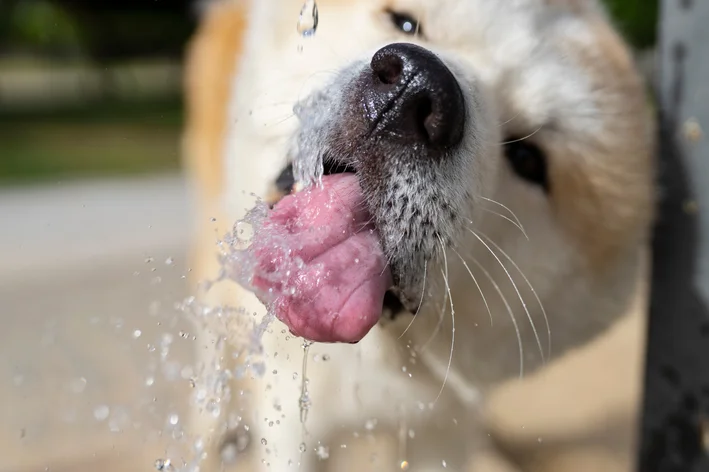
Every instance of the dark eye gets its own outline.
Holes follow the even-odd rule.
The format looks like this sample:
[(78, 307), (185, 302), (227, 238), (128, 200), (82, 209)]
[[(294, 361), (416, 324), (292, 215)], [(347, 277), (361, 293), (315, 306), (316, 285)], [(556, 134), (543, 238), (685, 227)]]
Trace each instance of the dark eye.
[(531, 183), (541, 186), (545, 192), (549, 192), (546, 157), (543, 151), (533, 143), (527, 139), (513, 138), (507, 139), (504, 149), (505, 155), (515, 173), (521, 178)]
[(418, 20), (414, 19), (411, 15), (389, 11), (388, 13), (392, 22), (397, 29), (406, 34), (411, 35), (421, 35), (422, 33), (420, 24)]

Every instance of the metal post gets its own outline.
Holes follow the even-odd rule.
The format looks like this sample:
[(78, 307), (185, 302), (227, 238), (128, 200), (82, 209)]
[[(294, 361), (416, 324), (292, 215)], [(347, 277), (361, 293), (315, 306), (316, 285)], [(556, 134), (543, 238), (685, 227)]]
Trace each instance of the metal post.
[(639, 464), (640, 472), (709, 471), (709, 139), (704, 136), (703, 125), (709, 132), (709, 0), (663, 0), (660, 21), (660, 76), (658, 81), (660, 114), (659, 190), (660, 212), (653, 243), (653, 270), (645, 386), (645, 398)]

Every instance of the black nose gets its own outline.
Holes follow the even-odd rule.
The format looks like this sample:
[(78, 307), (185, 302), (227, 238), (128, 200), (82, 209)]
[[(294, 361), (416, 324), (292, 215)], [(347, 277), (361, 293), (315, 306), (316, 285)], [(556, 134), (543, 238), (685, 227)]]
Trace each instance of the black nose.
[(457, 80), (445, 64), (433, 53), (417, 45), (405, 43), (394, 43), (386, 46), (375, 53), (371, 61), (372, 83), (365, 86), (364, 95), (366, 109), (372, 134), (380, 135), (384, 133), (407, 142), (422, 142), (435, 147), (450, 147), (459, 143), (462, 138), (465, 115), (464, 99)]

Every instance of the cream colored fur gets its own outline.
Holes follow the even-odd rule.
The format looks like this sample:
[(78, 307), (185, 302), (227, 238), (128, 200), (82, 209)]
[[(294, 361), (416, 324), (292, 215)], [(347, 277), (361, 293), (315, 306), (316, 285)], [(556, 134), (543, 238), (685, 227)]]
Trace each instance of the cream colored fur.
[[(460, 79), (474, 85), (486, 107), (476, 112), (486, 135), (476, 175), (470, 177), (476, 193), (505, 206), (478, 200), (473, 226), (505, 251), (531, 283), (534, 293), (502, 252), (496, 258), (470, 233), (460, 245), (486, 300), (455, 253), (448, 250), (448, 275), (455, 312), (455, 349), (448, 369), (452, 332), (450, 309), (440, 318), (443, 296), (440, 272), (429, 275), (438, 280), (438, 309), (421, 312), (403, 338), (410, 316), (376, 327), (359, 345), (313, 345), (311, 354), (329, 354), (330, 361), (308, 363), (312, 406), (308, 417), (307, 454), (298, 451), (303, 438), (298, 409), (302, 352), (299, 339), (287, 339), (279, 322), (265, 335), (266, 375), (233, 386), (232, 391), (249, 390), (222, 409), (237, 411), (250, 426), (251, 447), (239, 466), (244, 470), (287, 470), (300, 461), (302, 470), (398, 470), (403, 459), (411, 463), (409, 470), (519, 471), (622, 471), (631, 469), (643, 349), (647, 241), (653, 206), (652, 124), (645, 106), (644, 91), (628, 53), (595, 0), (319, 0), (320, 26), (314, 38), (302, 39), (295, 30), (301, 0), (258, 0), (249, 2), (224, 2), (206, 19), (190, 54), (188, 94), (192, 101), (185, 143), (204, 212), (198, 223), (205, 233), (195, 251), (196, 279), (213, 279), (217, 272), (214, 216), (222, 232), (254, 204), (252, 193), (266, 198), (286, 160), (286, 145), (299, 124), (292, 114), (293, 104), (326, 82), (333, 73), (352, 61), (366, 59), (380, 47), (395, 41), (415, 41), (439, 54)], [(502, 158), (499, 143), (510, 135), (530, 136), (548, 155), (552, 193), (547, 196), (512, 173)], [(265, 311), (254, 296), (232, 283), (220, 283), (205, 298), (205, 303), (246, 307), (246, 313)], [(194, 430), (212, 439), (205, 471), (217, 470), (220, 421), (195, 410)], [(419, 16), (426, 38), (405, 37), (388, 24), (386, 8)], [(520, 362), (515, 326), (493, 284), (471, 263), (473, 257), (488, 271), (514, 312), (524, 351), (524, 378), (518, 381)], [(523, 305), (534, 321), (545, 357), (550, 341), (551, 358), (545, 366)], [(368, 451), (373, 441), (353, 438), (353, 432), (380, 437), (374, 444), (382, 449), (373, 459)], [(329, 447), (330, 459), (320, 462), (313, 451), (319, 444)], [(527, 235), (496, 213), (518, 218)], [(504, 264), (520, 291), (522, 304), (500, 263)], [(542, 302), (551, 332), (551, 340), (536, 295)], [(214, 342), (217, 325), (204, 342)], [(402, 427), (406, 442), (396, 438)], [(246, 28), (236, 36), (236, 25)]]

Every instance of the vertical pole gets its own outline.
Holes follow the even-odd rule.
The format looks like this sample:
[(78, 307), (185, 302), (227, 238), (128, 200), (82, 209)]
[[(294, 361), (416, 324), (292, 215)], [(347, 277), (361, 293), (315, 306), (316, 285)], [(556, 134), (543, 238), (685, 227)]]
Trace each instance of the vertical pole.
[(709, 138), (703, 134), (709, 132), (709, 0), (662, 0), (660, 20), (659, 58), (660, 72), (658, 83), (660, 116), (659, 145), (659, 213), (653, 243), (653, 270), (647, 352), (642, 430), (638, 464), (640, 472), (688, 472), (709, 471)]

